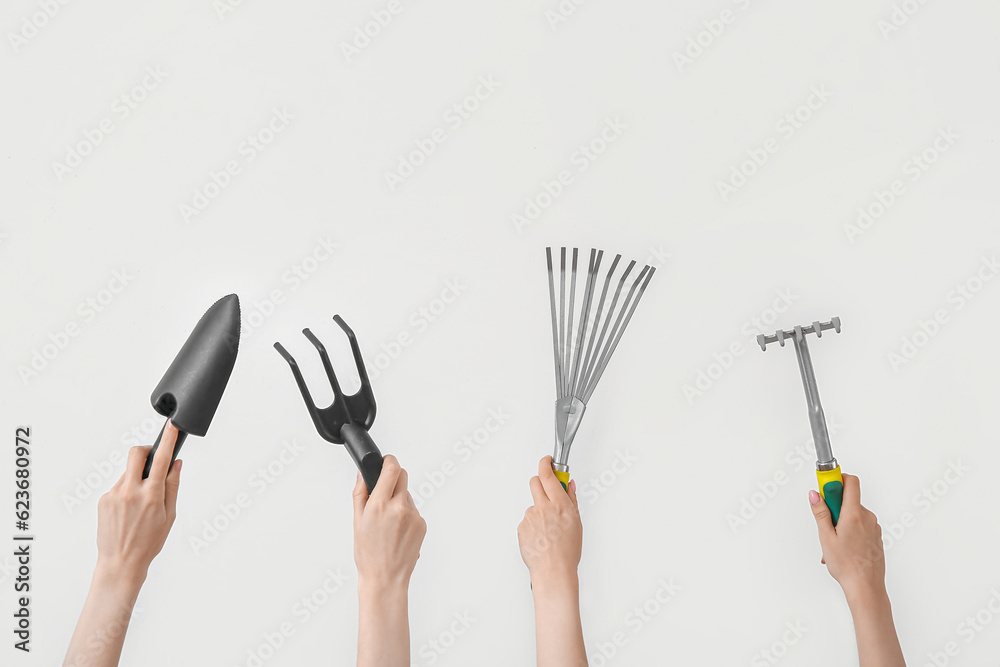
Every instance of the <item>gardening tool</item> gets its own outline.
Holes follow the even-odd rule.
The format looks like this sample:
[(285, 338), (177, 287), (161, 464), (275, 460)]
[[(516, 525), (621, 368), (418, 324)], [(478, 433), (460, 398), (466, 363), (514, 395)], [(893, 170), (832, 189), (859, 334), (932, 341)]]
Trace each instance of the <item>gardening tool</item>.
[(552, 248), (546, 248), (557, 395), (555, 411), (555, 446), (552, 466), (557, 477), (565, 489), (570, 481), (568, 459), (570, 450), (588, 403), (612, 356), (655, 270), (647, 265), (639, 272), (615, 316), (616, 311), (625, 283), (637, 264), (632, 260), (620, 277), (599, 335), (598, 330), (614, 274), (622, 258), (620, 254), (615, 257), (606, 276), (596, 311), (592, 316), (591, 309), (604, 252), (592, 249), (579, 312), (578, 329), (574, 331), (575, 301), (578, 270), (578, 249), (572, 249), (572, 258), (568, 309), (566, 302), (567, 247), (560, 252), (560, 275), (558, 309), (556, 299)]
[(810, 423), (817, 455), (816, 469), (820, 492), (831, 512), (834, 526), (839, 520), (843, 496), (843, 480), (840, 467), (833, 454), (823, 410), (821, 405), (810, 355), (806, 338), (806, 334), (815, 333), (819, 339), (824, 330), (834, 329), (839, 334), (841, 330), (841, 322), (839, 317), (834, 317), (828, 322), (822, 323), (818, 321), (806, 326), (797, 326), (790, 330), (779, 330), (773, 335), (757, 335), (757, 341), (763, 352), (769, 343), (778, 342), (783, 348), (788, 337), (793, 339), (808, 407)]
[[(237, 357), (240, 335), (240, 306), (237, 294), (231, 294), (216, 301), (200, 319), (151, 395), (152, 406), (159, 413), (168, 418), (179, 431), (171, 460), (171, 466), (188, 435), (205, 436), (227, 385)], [(163, 433), (162, 428), (145, 462), (143, 478), (147, 478)]]
[(343, 394), (326, 350), (317, 337), (306, 327), (302, 332), (318, 351), (334, 393), (333, 403), (325, 408), (318, 408), (310, 394), (295, 360), (280, 343), (275, 342), (274, 347), (290, 366), (313, 422), (321, 437), (332, 443), (344, 445), (361, 473), (370, 494), (374, 488), (382, 470), (383, 458), (377, 446), (368, 433), (376, 417), (376, 404), (359, 346), (355, 334), (338, 314), (332, 317), (349, 338), (362, 387), (356, 393), (347, 397)]

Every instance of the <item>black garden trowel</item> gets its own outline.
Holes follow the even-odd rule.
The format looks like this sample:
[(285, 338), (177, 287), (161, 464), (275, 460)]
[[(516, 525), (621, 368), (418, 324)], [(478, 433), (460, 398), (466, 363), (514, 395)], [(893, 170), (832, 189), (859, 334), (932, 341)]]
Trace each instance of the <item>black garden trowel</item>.
[[(179, 431), (171, 462), (175, 459), (187, 435), (205, 436), (225, 390), (236, 360), (240, 336), (240, 306), (237, 294), (231, 294), (220, 299), (207, 310), (195, 327), (151, 395), (152, 406), (159, 413), (168, 418)], [(142, 478), (148, 477), (154, 456), (163, 434), (162, 428), (147, 458)]]

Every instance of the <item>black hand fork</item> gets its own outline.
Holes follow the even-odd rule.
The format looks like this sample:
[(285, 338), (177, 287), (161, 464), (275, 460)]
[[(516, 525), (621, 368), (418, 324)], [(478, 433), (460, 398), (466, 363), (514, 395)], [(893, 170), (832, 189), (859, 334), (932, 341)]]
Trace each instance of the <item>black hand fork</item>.
[(334, 392), (333, 403), (325, 408), (319, 408), (313, 400), (295, 360), (280, 343), (275, 342), (274, 347), (290, 366), (313, 422), (320, 436), (331, 443), (344, 445), (361, 473), (370, 494), (377, 482), (383, 465), (383, 457), (368, 432), (376, 417), (376, 404), (359, 346), (355, 334), (338, 314), (332, 317), (349, 338), (361, 382), (361, 388), (357, 393), (347, 396), (343, 394), (326, 349), (316, 336), (306, 327), (302, 332), (317, 349)]

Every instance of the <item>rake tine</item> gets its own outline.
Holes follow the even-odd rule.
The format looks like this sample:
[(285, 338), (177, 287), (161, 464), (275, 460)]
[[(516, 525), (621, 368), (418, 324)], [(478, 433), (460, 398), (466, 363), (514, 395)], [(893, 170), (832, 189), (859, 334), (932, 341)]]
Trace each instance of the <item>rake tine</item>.
[(602, 373), (605, 366), (610, 358), (610, 350), (618, 333), (622, 322), (626, 314), (633, 295), (638, 285), (646, 275), (649, 267), (645, 267), (640, 273), (636, 280), (631, 287), (624, 300), (608, 336), (593, 373), (584, 391), (585, 396), (596, 386), (597, 380)]
[[(646, 266), (635, 281), (622, 308), (622, 314), (626, 314), (624, 309), (628, 308), (628, 313), (608, 349), (605, 356), (599, 364), (592, 382), (586, 391), (584, 402), (588, 401), (602, 376), (625, 331), (640, 300), (655, 270), (654, 267)], [(641, 286), (633, 301), (632, 296), (641, 281)], [(628, 306), (631, 299), (631, 307)]]
[(573, 337), (573, 328), (575, 309), (575, 293), (577, 278), (578, 256), (578, 248), (573, 248), (572, 260), (571, 283), (569, 293), (568, 324), (566, 330), (566, 336), (564, 353), (565, 357), (564, 366), (564, 377), (566, 381), (566, 390), (564, 395), (569, 395), (572, 389), (569, 383), (570, 378), (569, 376), (572, 365), (572, 359), (573, 351), (572, 347)]
[(346, 323), (338, 313), (333, 318), (347, 336), (349, 340), (361, 383), (361, 391), (367, 396), (371, 397), (374, 403), (370, 382), (357, 339), (352, 329)]
[(546, 250), (550, 304), (551, 317), (552, 323), (553, 347), (553, 352), (555, 367), (557, 397), (561, 395), (560, 389), (562, 385), (561, 355), (559, 349), (558, 328), (555, 297), (553, 267), (551, 247), (547, 247)]
[(598, 327), (602, 316), (607, 294), (615, 271), (618, 264), (621, 259), (621, 255), (619, 253), (614, 259), (607, 275), (594, 319), (589, 342), (583, 364), (583, 372), (579, 379), (579, 385), (577, 388), (577, 395), (584, 387), (587, 370), (590, 366), (593, 360), (592, 353), (597, 335)]
[(605, 338), (615, 312), (615, 309), (626, 281), (632, 270), (636, 264), (636, 261), (632, 260), (622, 275), (620, 279), (614, 296), (607, 312), (605, 322), (595, 348), (594, 355), (587, 370), (586, 379), (584, 386), (589, 387), (592, 381), (597, 364), (602, 356), (601, 350), (605, 342)]
[(566, 249), (564, 246), (561, 250), (560, 287), (559, 327), (560, 362), (561, 376), (560, 374), (559, 396), (565, 396), (565, 369), (563, 366), (563, 359), (564, 353), (563, 346), (565, 338), (565, 326), (566, 322), (565, 311), (566, 270)]
[(279, 343), (275, 342), (273, 346), (289, 365), (293, 374), (295, 380), (311, 414), (317, 407), (306, 385), (297, 363), (289, 352)]
[[(338, 399), (344, 396), (324, 345), (319, 340), (307, 327), (302, 332), (317, 349), (325, 370), (333, 388), (334, 392), (334, 397), (333, 402), (336, 403)], [(353, 420), (348, 407), (346, 401), (342, 401), (349, 420)]]
[(633, 312), (639, 300), (633, 301), (632, 297), (642, 281), (649, 274), (650, 266), (645, 266), (642, 270), (625, 297), (620, 311), (603, 350), (595, 368), (594, 373), (584, 392), (585, 396), (589, 397), (594, 391), (618, 344), (628, 325), (628, 319), (632, 317), (629, 309), (630, 303)]
[(590, 309), (593, 299), (594, 285), (603, 255), (603, 251), (598, 252), (596, 249), (592, 249), (589, 263), (587, 280), (582, 305), (579, 332), (574, 352), (573, 367), (570, 385), (572, 394), (577, 395), (577, 389), (580, 365), (583, 354), (583, 346), (586, 336), (586, 332), (589, 320)]

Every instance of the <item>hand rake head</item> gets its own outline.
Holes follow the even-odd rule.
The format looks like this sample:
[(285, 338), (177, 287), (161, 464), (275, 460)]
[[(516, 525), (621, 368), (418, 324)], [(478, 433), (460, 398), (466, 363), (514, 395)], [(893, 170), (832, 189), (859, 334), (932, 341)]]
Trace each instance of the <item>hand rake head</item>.
[(352, 395), (344, 395), (332, 366), (327, 350), (308, 327), (301, 331), (317, 350), (334, 392), (333, 402), (327, 408), (319, 408), (312, 398), (296, 361), (282, 345), (277, 342), (273, 345), (289, 365), (317, 430), (323, 439), (336, 444), (345, 444), (340, 430), (346, 425), (353, 422), (362, 425), (366, 431), (372, 426), (376, 415), (376, 404), (359, 346), (355, 334), (338, 314), (333, 319), (341, 328), (349, 339), (361, 382), (361, 387), (358, 392)]
[(332, 366), (326, 348), (307, 327), (302, 332), (318, 351), (334, 393), (333, 403), (320, 409), (312, 398), (296, 361), (281, 344), (277, 342), (273, 345), (289, 365), (317, 431), (324, 439), (332, 443), (345, 445), (363, 476), (370, 493), (374, 487), (382, 468), (382, 456), (368, 432), (376, 417), (376, 404), (359, 346), (355, 334), (338, 314), (333, 318), (349, 338), (362, 387), (354, 395), (344, 395)]

